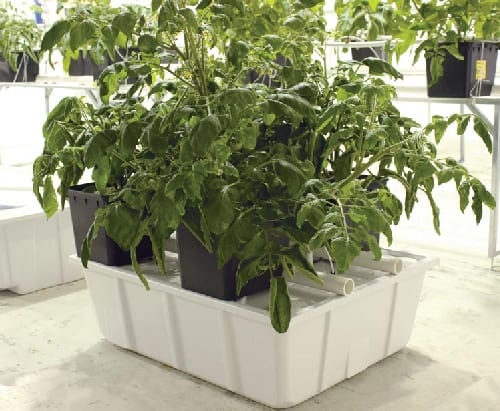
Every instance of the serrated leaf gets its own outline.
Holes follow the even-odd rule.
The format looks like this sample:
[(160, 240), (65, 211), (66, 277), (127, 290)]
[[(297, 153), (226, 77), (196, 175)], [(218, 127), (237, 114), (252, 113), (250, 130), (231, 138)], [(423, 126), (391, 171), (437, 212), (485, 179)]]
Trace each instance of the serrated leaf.
[(458, 190), (460, 201), (460, 209), (463, 213), (469, 202), (470, 187), (470, 183), (467, 181), (463, 181), (458, 188)]
[(484, 143), (487, 148), (488, 152), (491, 153), (492, 151), (492, 142), (490, 134), (488, 128), (484, 122), (480, 117), (475, 116), (474, 119), (474, 129), (476, 133), (477, 133)]
[(439, 144), (443, 137), (448, 125), (447, 121), (440, 117), (433, 117), (432, 125), (434, 130), (435, 142)]

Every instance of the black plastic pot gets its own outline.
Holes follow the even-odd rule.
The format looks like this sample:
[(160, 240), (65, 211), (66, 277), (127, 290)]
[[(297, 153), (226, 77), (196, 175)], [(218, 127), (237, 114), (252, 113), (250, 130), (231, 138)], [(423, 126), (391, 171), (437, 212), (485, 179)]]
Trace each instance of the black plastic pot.
[(104, 69), (110, 64), (109, 60), (106, 55), (105, 60), (102, 64), (96, 64), (88, 53), (84, 55), (83, 51), (79, 51), (79, 58), (71, 60), (68, 72), (70, 76), (92, 76), (94, 80), (97, 80)]
[[(107, 199), (94, 192), (92, 182), (71, 187), (68, 192), (73, 230), (77, 255), (81, 256), (82, 243), (94, 219), (95, 210), (107, 204)], [(92, 244), (90, 260), (95, 261), (110, 266), (118, 266), (130, 264), (131, 260), (129, 251), (124, 251), (106, 234), (105, 230), (101, 228)], [(144, 237), (137, 249), (137, 258), (140, 260), (152, 257), (152, 248), (151, 243), (148, 237)]]
[(223, 300), (228, 300), (233, 301), (239, 298), (265, 290), (269, 288), (270, 276), (268, 272), (258, 277), (251, 280), (242, 288), (241, 293), (237, 296), (236, 289), (236, 273), (239, 262), (233, 258), (220, 269), (217, 266), (217, 261), (216, 256), (208, 251), (185, 226), (181, 225), (177, 230), (176, 235), (181, 276), (181, 282), (182, 288)]
[[(498, 50), (498, 42), (488, 41), (468, 41), (459, 43), (458, 48), (464, 59), (460, 61), (450, 54), (446, 54), (443, 65), (443, 76), (432, 86), (428, 87), (428, 97), (454, 97), (461, 98), (490, 95), (494, 84)], [(426, 59), (426, 66), (427, 82), (429, 85), (431, 81), (430, 68), (430, 59)]]
[(362, 48), (351, 48), (351, 53), (353, 60), (357, 61), (361, 61), (366, 58), (370, 57), (374, 57), (385, 61), (389, 60), (386, 52), (384, 52), (382, 47), (364, 47)]
[[(268, 75), (260, 75), (257, 71), (252, 69), (248, 71), (245, 81), (247, 83), (259, 83), (267, 85), (272, 88), (276, 88), (281, 86), (281, 82), (275, 81)], [(287, 67), (291, 66), (291, 61), (282, 55), (278, 54), (274, 62), (283, 67)]]
[(35, 80), (39, 73), (39, 64), (31, 58), (31, 57), (24, 53), (19, 53), (17, 57), (17, 66), (18, 68), (16, 72), (11, 68), (6, 60), (0, 54), (0, 82), (31, 82)]

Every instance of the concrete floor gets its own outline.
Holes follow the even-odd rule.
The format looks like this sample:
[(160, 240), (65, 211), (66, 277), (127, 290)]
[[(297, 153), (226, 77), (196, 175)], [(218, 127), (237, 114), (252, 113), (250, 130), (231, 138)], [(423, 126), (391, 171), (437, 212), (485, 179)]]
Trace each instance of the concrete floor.
[[(394, 230), (396, 241), (392, 248), (440, 256), (441, 264), (427, 274), (412, 336), (406, 348), (355, 376), (293, 408), (297, 410), (379, 411), (462, 410), (500, 410), (500, 268), (491, 269), (487, 253), (488, 213), (483, 224), (476, 226), (468, 213), (463, 217), (458, 210), (458, 200), (452, 190), (439, 187), (438, 198), (442, 212), (442, 237), (433, 234), (428, 209), (419, 204), (411, 221), (403, 221)], [(22, 411), (39, 409), (71, 411), (200, 410), (264, 410), (268, 408), (161, 364), (115, 346), (105, 341), (100, 333), (85, 282), (83, 280), (22, 296), (0, 290), (0, 411)], [(491, 169), (489, 157), (475, 139), (467, 137), (466, 164), (489, 185)], [(456, 138), (446, 138), (441, 153), (458, 155), (458, 143)]]

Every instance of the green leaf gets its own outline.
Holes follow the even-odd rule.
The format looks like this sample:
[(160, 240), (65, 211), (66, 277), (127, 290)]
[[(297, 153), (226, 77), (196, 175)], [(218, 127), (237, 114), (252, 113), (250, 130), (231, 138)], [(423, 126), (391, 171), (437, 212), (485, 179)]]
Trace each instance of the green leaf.
[(337, 238), (331, 241), (328, 248), (331, 254), (335, 261), (336, 267), (339, 272), (345, 272), (349, 268), (353, 260), (359, 253), (361, 249), (348, 239), (340, 237), (342, 238)]
[(293, 195), (297, 195), (300, 189), (307, 179), (306, 175), (304, 173), (301, 168), (294, 164), (289, 161), (282, 159), (280, 159), (274, 162), (274, 169), (277, 175), (280, 179), (285, 185), (288, 192)]
[(179, 12), (183, 17), (186, 22), (186, 23), (193, 31), (197, 32), (198, 30), (198, 23), (196, 17), (196, 16), (193, 10), (189, 8), (183, 8), (179, 9)]
[(162, 0), (152, 0), (151, 7), (152, 12), (156, 12), (158, 10), (162, 3)]
[(116, 40), (119, 33), (118, 30), (113, 27), (109, 26), (104, 26), (106, 27), (101, 28), (101, 32), (103, 41), (107, 50), (108, 54), (114, 58), (115, 54), (115, 48), (114, 50)]
[(287, 288), (287, 284), (284, 277), (272, 277), (270, 283), (270, 294), (269, 309), (272, 326), (279, 333), (284, 333), (288, 330), (291, 317), (291, 303)]
[(236, 106), (242, 108), (246, 108), (256, 103), (257, 97), (255, 92), (249, 89), (245, 88), (233, 88), (222, 92), (220, 96), (220, 100), (223, 105), (232, 106)]
[(140, 216), (138, 211), (134, 210), (124, 203), (114, 203), (105, 207), (105, 211), (104, 226), (108, 235), (124, 250), (130, 250), (132, 244), (140, 225)]
[(433, 116), (432, 121), (432, 125), (434, 130), (434, 134), (436, 142), (437, 143), (439, 144), (443, 137), (448, 126), (448, 122), (445, 120), (440, 116)]
[(69, 32), (71, 25), (69, 21), (65, 20), (61, 20), (56, 22), (55, 22), (45, 34), (43, 37), (41, 44), (41, 51), (48, 51), (54, 49), (55, 45), (59, 43), (64, 35)]
[(106, 210), (102, 207), (97, 209), (95, 213), (94, 220), (91, 225), (82, 243), (81, 256), (81, 260), (83, 267), (87, 268), (89, 259), (91, 254), (92, 246), (94, 240), (96, 239), (101, 227), (103, 227), (104, 223), (104, 214)]
[(297, 228), (301, 228), (305, 221), (308, 221), (314, 228), (318, 229), (323, 222), (325, 216), (324, 212), (321, 207), (321, 202), (318, 200), (304, 203), (297, 214)]
[(262, 263), (262, 258), (258, 257), (258, 258), (240, 261), (236, 277), (236, 292), (238, 296), (242, 289), (251, 279), (256, 278), (263, 274), (259, 267)]
[(95, 26), (89, 22), (85, 21), (72, 27), (70, 33), (70, 39), (69, 43), (72, 50), (75, 51), (79, 49), (84, 45), (91, 39), (95, 37)]
[(96, 187), (100, 192), (104, 191), (107, 185), (108, 180), (110, 171), (110, 165), (108, 157), (104, 156), (98, 160), (93, 169), (92, 174), (92, 179), (94, 180)]
[(85, 146), (85, 152), (84, 157), (85, 165), (89, 168), (93, 166), (98, 163), (103, 156), (107, 156), (107, 149), (115, 143), (118, 137), (117, 133), (112, 130), (104, 130), (99, 132), (98, 132), (89, 140)]
[(251, 123), (241, 127), (240, 131), (238, 135), (239, 136), (239, 140), (243, 146), (243, 148), (249, 149), (251, 150), (255, 148), (257, 142), (257, 138), (259, 134), (259, 125), (256, 123)]
[(143, 125), (138, 122), (128, 122), (123, 129), (121, 136), (121, 151), (127, 156), (133, 153), (135, 149), (143, 131)]
[(208, 150), (211, 144), (217, 137), (221, 129), (221, 125), (216, 115), (211, 114), (205, 117), (196, 125), (190, 137), (191, 145), (193, 152), (197, 155), (201, 156), (205, 154)]
[(458, 188), (458, 190), (460, 201), (460, 209), (463, 213), (469, 202), (470, 184), (468, 181), (463, 181)]
[(317, 284), (322, 285), (323, 283), (317, 274), (313, 266), (309, 260), (304, 255), (299, 245), (295, 244), (282, 250), (282, 254), (286, 261), (292, 265), (300, 271), (299, 275), (303, 275), (305, 276)]
[(165, 238), (179, 226), (181, 218), (179, 211), (175, 202), (171, 198), (167, 197), (164, 191), (160, 190), (155, 192), (150, 204), (151, 213), (157, 217), (155, 225), (155, 230), (159, 233), (160, 237)]
[(471, 117), (472, 116), (466, 115), (468, 116), (463, 116), (459, 119), (457, 121), (457, 134), (459, 135), (463, 135), (465, 132), (470, 121)]
[(434, 199), (429, 191), (425, 190), (429, 203), (431, 207), (433, 218), (433, 225), (436, 232), (436, 233), (440, 234), (440, 221), (439, 214), (440, 216), (440, 211)]
[(403, 75), (398, 71), (394, 67), (388, 63), (382, 60), (371, 57), (363, 59), (362, 64), (368, 67), (370, 74), (378, 75), (387, 74), (391, 76), (396, 79), (402, 79)]
[(291, 93), (280, 93), (276, 95), (276, 99), (290, 107), (299, 114), (304, 117), (312, 117), (316, 114), (314, 108), (309, 101), (303, 98), (298, 95), (295, 95)]
[(149, 34), (144, 34), (139, 37), (138, 42), (138, 47), (141, 52), (148, 53), (153, 53), (157, 50), (158, 46), (157, 38)]
[(124, 34), (130, 39), (132, 37), (133, 31), (137, 21), (138, 16), (134, 13), (129, 11), (124, 11), (119, 14), (113, 18), (112, 25), (114, 27)]
[(299, 0), (300, 3), (304, 6), (308, 8), (312, 8), (317, 5), (322, 3), (325, 0)]
[(228, 262), (231, 258), (239, 249), (240, 243), (232, 228), (222, 233), (218, 240), (217, 249), (217, 263), (219, 268), (222, 268), (224, 264)]
[(209, 198), (205, 207), (205, 213), (207, 220), (208, 227), (213, 234), (220, 234), (227, 230), (234, 218), (234, 206), (230, 198), (226, 189), (223, 189)]
[(436, 169), (432, 162), (426, 158), (421, 158), (416, 164), (414, 170), (415, 171), (414, 180), (416, 182), (421, 182), (431, 177), (436, 173)]
[(43, 198), (42, 196), (43, 203), (43, 209), (48, 219), (56, 213), (58, 209), (58, 205), (57, 196), (53, 185), (52, 178), (48, 175), (45, 179), (43, 189)]
[(134, 270), (146, 289), (146, 290), (150, 290), (149, 284), (145, 276), (141, 273), (141, 268), (137, 260), (136, 249), (136, 247), (132, 247), (130, 250), (131, 259)]
[(211, 4), (213, 0), (201, 0), (197, 6), (196, 8), (200, 10), (207, 8)]
[(288, 17), (284, 20), (282, 24), (288, 28), (295, 31), (300, 31), (304, 28), (305, 24), (305, 20), (299, 16), (297, 15), (293, 15)]
[(492, 151), (492, 143), (491, 136), (490, 136), (488, 128), (484, 122), (480, 117), (476, 116), (474, 118), (474, 130), (480, 137), (484, 143), (487, 148), (488, 152), (491, 153)]

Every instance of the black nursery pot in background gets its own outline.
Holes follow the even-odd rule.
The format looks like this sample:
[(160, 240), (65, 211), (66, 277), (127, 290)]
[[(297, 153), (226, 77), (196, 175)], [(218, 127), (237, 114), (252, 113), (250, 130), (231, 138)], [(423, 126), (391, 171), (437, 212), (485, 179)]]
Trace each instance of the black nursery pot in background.
[(39, 63), (33, 60), (31, 57), (24, 53), (19, 53), (17, 57), (17, 72), (12, 69), (9, 65), (7, 61), (0, 55), (0, 82), (30, 82), (35, 81), (39, 73)]
[[(81, 250), (83, 241), (94, 219), (95, 210), (107, 204), (107, 200), (93, 190), (93, 182), (71, 187), (68, 191), (69, 202), (77, 255), (81, 257)], [(95, 261), (110, 266), (118, 266), (130, 264), (131, 260), (129, 251), (124, 251), (106, 234), (105, 230), (101, 228), (96, 238), (93, 242), (91, 251), (90, 260)], [(137, 256), (138, 260), (146, 259), (152, 256), (152, 247), (149, 238), (144, 237), (139, 245), (137, 249)]]
[(251, 280), (242, 288), (241, 293), (237, 296), (236, 289), (236, 273), (238, 265), (238, 261), (233, 258), (220, 269), (217, 266), (217, 260), (215, 255), (209, 252), (185, 226), (181, 225), (177, 230), (176, 234), (179, 260), (181, 275), (181, 282), (182, 288), (223, 300), (228, 300), (233, 301), (239, 298), (259, 292), (269, 288), (270, 276), (268, 272), (258, 277)]
[(102, 64), (96, 64), (88, 53), (84, 55), (83, 51), (80, 51), (78, 59), (71, 60), (68, 72), (70, 76), (92, 76), (94, 80), (97, 80), (104, 69), (110, 64), (109, 59), (106, 55), (105, 60)]
[(389, 60), (386, 52), (384, 52), (382, 47), (364, 47), (362, 48), (351, 48), (351, 53), (353, 60), (361, 62), (364, 59), (370, 57), (374, 57), (385, 61)]
[[(437, 83), (428, 88), (428, 97), (451, 97), (464, 98), (480, 96), (490, 96), (494, 83), (498, 50), (498, 42), (490, 41), (468, 41), (459, 43), (458, 47), (460, 54), (464, 56), (464, 60), (458, 60), (450, 54), (446, 54), (443, 66), (443, 76), (438, 79)], [(430, 60), (426, 59), (426, 67), (427, 81), (430, 85)]]

